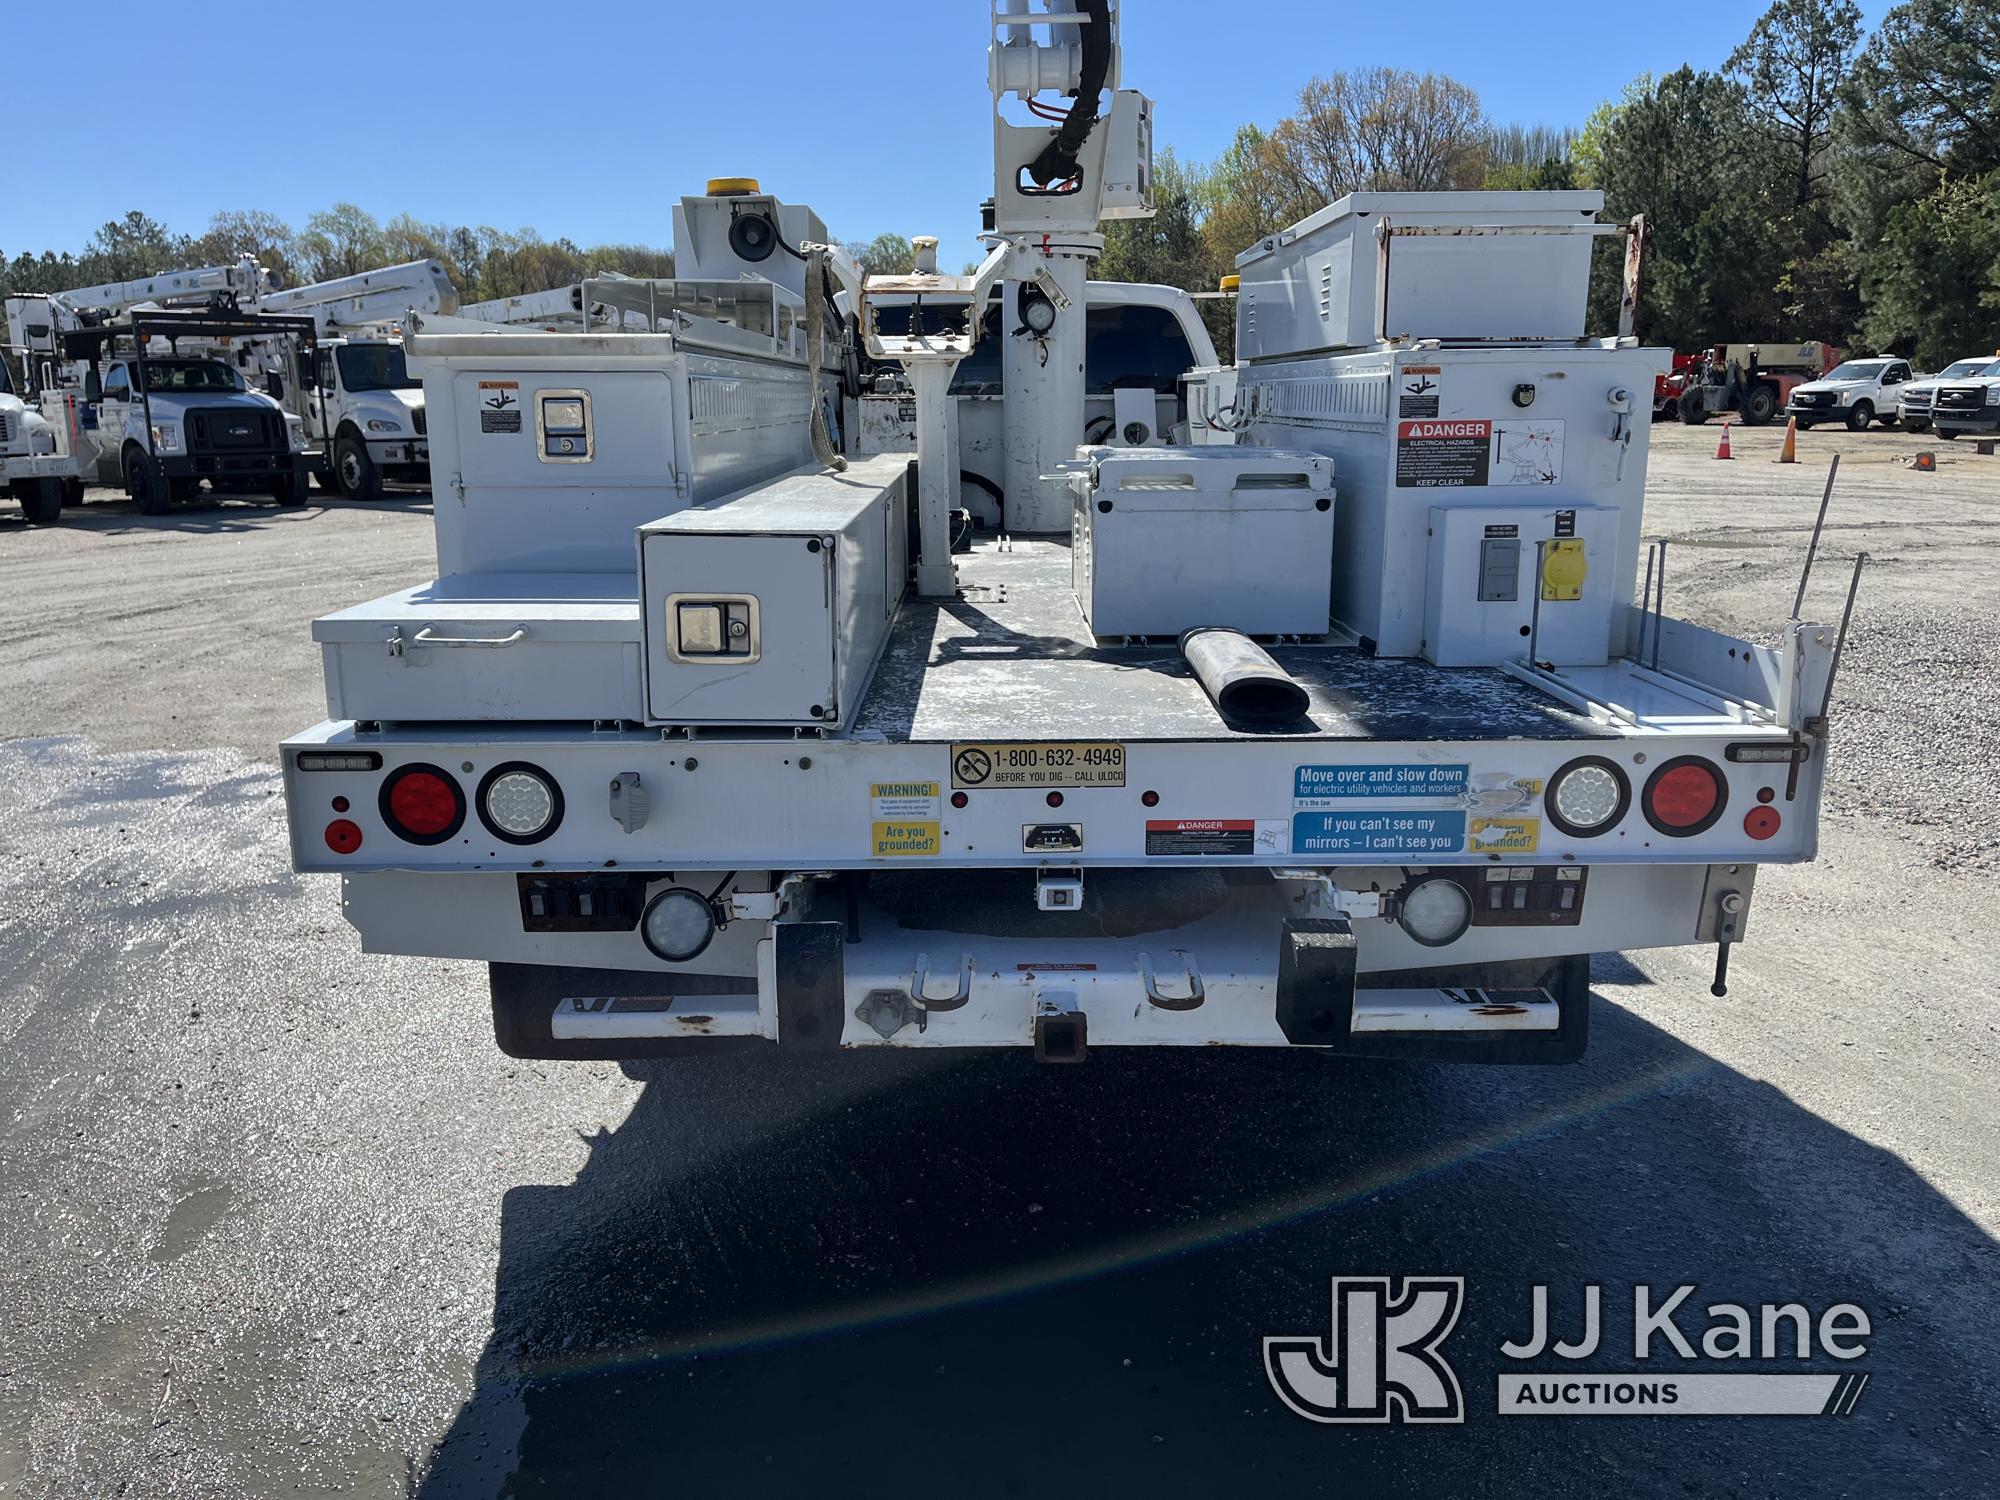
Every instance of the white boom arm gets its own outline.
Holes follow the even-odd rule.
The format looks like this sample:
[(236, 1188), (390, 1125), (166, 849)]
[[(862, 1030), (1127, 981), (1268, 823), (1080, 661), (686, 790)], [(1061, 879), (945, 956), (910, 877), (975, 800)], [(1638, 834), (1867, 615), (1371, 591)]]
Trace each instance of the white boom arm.
[(256, 312), (310, 316), (323, 335), (401, 321), (411, 310), (420, 314), (451, 313), (458, 309), (457, 294), (440, 262), (419, 260), (286, 290), (264, 292), (255, 301)]

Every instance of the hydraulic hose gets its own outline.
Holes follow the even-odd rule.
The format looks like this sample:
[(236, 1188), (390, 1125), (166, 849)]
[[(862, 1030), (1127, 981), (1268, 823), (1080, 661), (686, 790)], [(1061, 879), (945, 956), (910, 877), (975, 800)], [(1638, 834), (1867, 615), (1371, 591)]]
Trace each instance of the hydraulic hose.
[(1310, 700), (1307, 691), (1246, 634), (1226, 628), (1214, 627), (1187, 631), (1180, 639), (1181, 653), (1226, 722), (1247, 727), (1272, 727), (1291, 723), (1306, 715)]
[(1080, 0), (1078, 8), (1090, 17), (1089, 24), (1081, 28), (1083, 56), (1075, 102), (1053, 140), (1026, 170), (1038, 187), (1067, 182), (1077, 174), (1077, 156), (1099, 118), (1099, 102), (1110, 71), (1113, 51), (1109, 0)]
[(836, 472), (844, 472), (848, 466), (847, 460), (835, 450), (827, 427), (825, 407), (821, 392), (820, 375), (823, 356), (825, 301), (822, 292), (826, 274), (824, 249), (815, 246), (809, 251), (806, 282), (806, 329), (811, 438), (814, 455), (823, 466)]

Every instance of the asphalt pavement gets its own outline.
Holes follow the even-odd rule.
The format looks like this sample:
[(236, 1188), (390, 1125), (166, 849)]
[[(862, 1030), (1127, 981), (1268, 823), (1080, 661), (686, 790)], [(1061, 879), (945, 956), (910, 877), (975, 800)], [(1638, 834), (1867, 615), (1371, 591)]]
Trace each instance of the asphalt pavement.
[[(104, 496), (50, 530), (0, 520), (0, 1496), (345, 1495), (1083, 1493), (1987, 1495), (2000, 1471), (2000, 1331), (1987, 1298), (2000, 1283), (2000, 1093), (1993, 785), (2000, 464), (1902, 434), (1811, 433), (1797, 467), (1771, 465), (1776, 431), (1736, 435), (1732, 465), (1709, 459), (1717, 428), (1657, 433), (1648, 526), (1670, 536), (1669, 607), (1710, 624), (1768, 636), (1787, 610), (1830, 451), (1846, 455), (1811, 612), (1838, 611), (1854, 551), (1873, 554), (1842, 684), (1821, 859), (1764, 873), (1727, 1000), (1711, 998), (1706, 949), (1600, 957), (1587, 1059), (1564, 1069), (1437, 1067), (1222, 1049), (1094, 1054), (1084, 1068), (1039, 1068), (1022, 1055), (723, 1058), (629, 1066), (517, 1063), (494, 1050), (477, 966), (361, 953), (332, 883), (289, 873), (274, 743), (323, 714), (311, 616), (430, 576), (429, 505), (200, 505), (159, 524)], [(1604, 1288), (1607, 1370), (1628, 1368), (1631, 1287), (1699, 1284), (1680, 1322), (1698, 1339), (1707, 1302), (1856, 1303), (1870, 1315), (1865, 1393), (1848, 1417), (1525, 1419), (1495, 1415), (1494, 1383), (1539, 1283), (1572, 1329), (1586, 1283)], [(1462, 1426), (1321, 1426), (1286, 1412), (1263, 1373), (1263, 1337), (1326, 1332), (1332, 1276), (1463, 1276), (1466, 1308), (1445, 1346), (1467, 1396)], [(1919, 446), (1941, 451), (1936, 475), (1902, 466)]]

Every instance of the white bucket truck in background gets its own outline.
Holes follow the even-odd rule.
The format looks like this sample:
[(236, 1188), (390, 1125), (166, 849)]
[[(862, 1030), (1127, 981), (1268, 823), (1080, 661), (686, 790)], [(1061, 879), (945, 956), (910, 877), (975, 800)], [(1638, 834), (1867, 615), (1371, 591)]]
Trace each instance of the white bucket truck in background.
[[(439, 578), (318, 621), (331, 717), (281, 747), (295, 867), (342, 878), (344, 912), (370, 950), (485, 961), (499, 1045), (520, 1057), (618, 1058), (738, 1047), (1030, 1046), (1046, 1061), (1082, 1061), (1091, 1045), (1266, 1045), (1493, 1063), (1571, 1061), (1586, 1045), (1592, 952), (1713, 943), (1718, 993), (1749, 916), (1757, 865), (1815, 856), (1836, 632), (1792, 618), (1772, 649), (1665, 618), (1638, 576), (1650, 391), (1669, 354), (1582, 332), (1598, 194), (1378, 195), (1337, 203), (1244, 256), (1237, 367), (1195, 375), (1201, 444), (1092, 442), (1086, 381), (1088, 274), (1106, 214), (1149, 211), (1151, 102), (1118, 86), (1118, 6), (1091, 0), (1054, 12), (1004, 0), (989, 58), (996, 147), (989, 255), (975, 273), (868, 277), (824, 243), (787, 243), (757, 261), (681, 244), (682, 273), (771, 290), (775, 326), (761, 331), (679, 310), (633, 334), (411, 331), (432, 417)], [(914, 408), (915, 453), (836, 453), (824, 414), (844, 364), (834, 282), (872, 360), (900, 367)], [(952, 384), (991, 336), (984, 310), (1000, 296), (1000, 536), (968, 540), (952, 515), (966, 426)], [(1112, 393), (1117, 434), (1159, 413), (1152, 383)]]

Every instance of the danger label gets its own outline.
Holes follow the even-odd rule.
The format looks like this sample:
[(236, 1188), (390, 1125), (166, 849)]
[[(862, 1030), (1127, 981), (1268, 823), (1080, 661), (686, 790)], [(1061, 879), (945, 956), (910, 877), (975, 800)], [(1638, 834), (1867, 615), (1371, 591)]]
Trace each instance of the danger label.
[(1286, 825), (1281, 821), (1206, 819), (1149, 821), (1146, 825), (1146, 853), (1150, 856), (1249, 855), (1285, 853)]
[(1493, 423), (1485, 420), (1401, 420), (1398, 424), (1396, 484), (1405, 487), (1485, 486), (1489, 480)]

